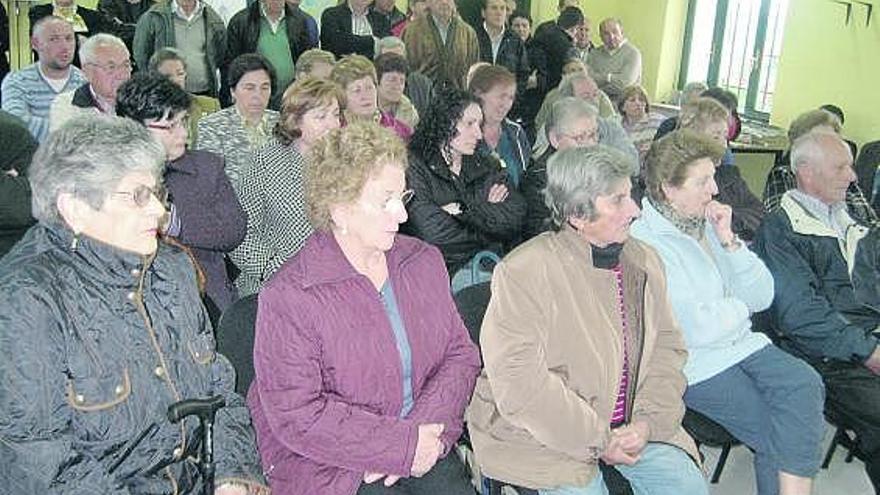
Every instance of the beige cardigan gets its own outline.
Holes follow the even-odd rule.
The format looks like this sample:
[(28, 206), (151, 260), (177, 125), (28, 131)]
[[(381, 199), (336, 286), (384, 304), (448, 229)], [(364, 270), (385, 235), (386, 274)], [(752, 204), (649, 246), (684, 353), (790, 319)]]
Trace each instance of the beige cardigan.
[[(584, 486), (597, 474), (597, 461), (610, 438), (610, 420), (617, 394), (624, 358), (614, 272), (593, 268), (589, 245), (570, 227), (558, 232), (543, 233), (520, 247), (496, 267), (492, 282), (492, 297), (483, 324), (480, 338), (485, 367), (479, 378), (466, 417), (477, 461), (487, 476), (530, 488), (545, 489), (571, 485)], [(680, 425), (684, 410), (682, 397), (687, 383), (681, 370), (687, 356), (684, 342), (667, 299), (663, 265), (653, 250), (637, 240), (628, 240), (621, 255), (627, 304), (631, 373), (628, 406), (630, 421), (645, 420), (651, 428), (650, 441), (669, 443), (684, 449), (697, 460), (696, 446)]]

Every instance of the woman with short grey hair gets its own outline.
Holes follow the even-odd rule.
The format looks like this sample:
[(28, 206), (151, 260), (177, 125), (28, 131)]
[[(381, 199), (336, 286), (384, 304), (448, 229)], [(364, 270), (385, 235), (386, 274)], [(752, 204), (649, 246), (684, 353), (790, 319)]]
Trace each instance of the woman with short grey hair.
[(227, 406), (217, 414), (214, 427), (215, 495), (267, 494), (246, 407), (233, 390), (234, 371), (226, 360), (216, 354), (212, 331), (201, 297), (198, 270), (186, 250), (157, 235), (166, 212), (161, 180), (166, 151), (143, 125), (124, 118), (89, 116), (74, 120), (50, 136), (34, 157), (32, 166), (33, 212), (39, 222), (0, 262), (0, 345), (6, 357), (0, 362), (0, 456), (7, 493), (177, 493), (190, 495), (202, 492), (203, 478), (191, 459), (199, 454), (203, 445), (198, 420), (172, 424), (165, 415), (170, 405), (182, 400), (221, 395)]
[(549, 227), (548, 220), (550, 213), (544, 201), (543, 191), (547, 184), (547, 161), (556, 151), (580, 146), (585, 147), (592, 146), (598, 143), (598, 111), (594, 106), (578, 98), (564, 97), (553, 104), (547, 118), (547, 124), (541, 130), (531, 158), (531, 162), (521, 181), (520, 188), (527, 204), (527, 212), (524, 225), (524, 238), (527, 239), (544, 231)]
[(588, 153), (581, 147), (558, 152), (549, 159), (547, 170), (547, 185), (544, 191), (545, 203), (551, 214), (551, 221), (555, 230), (561, 229), (571, 217), (593, 220), (597, 217), (596, 200), (600, 196), (610, 194), (612, 190), (622, 182), (630, 179), (631, 165), (623, 154), (609, 147), (599, 145)]
[(683, 341), (666, 299), (664, 270), (655, 252), (638, 241), (628, 240), (629, 225), (640, 212), (631, 197), (630, 163), (626, 155), (612, 148), (600, 145), (589, 148), (577, 147), (561, 150), (548, 160), (546, 198), (556, 229), (531, 239), (512, 252), (494, 270), (491, 299), (481, 329), (480, 339), (484, 365), (466, 415), (471, 441), (482, 470), (500, 481), (535, 488), (542, 495), (589, 495), (608, 494), (598, 467), (600, 461), (616, 467), (640, 494), (663, 495), (679, 494), (708, 495), (708, 486), (697, 463), (696, 445), (682, 428), (684, 378), (681, 372), (686, 356)]

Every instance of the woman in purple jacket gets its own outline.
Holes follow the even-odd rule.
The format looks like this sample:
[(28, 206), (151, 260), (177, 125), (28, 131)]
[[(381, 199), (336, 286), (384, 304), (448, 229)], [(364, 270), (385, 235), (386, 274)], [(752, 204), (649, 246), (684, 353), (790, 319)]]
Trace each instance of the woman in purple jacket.
[(167, 163), (163, 179), (169, 193), (169, 215), (163, 231), (166, 236), (173, 237), (190, 249), (204, 273), (206, 304), (213, 323), (217, 322), (222, 311), (237, 299), (237, 292), (226, 272), (225, 255), (241, 243), (247, 231), (247, 218), (225, 173), (222, 156), (206, 151), (187, 151), (186, 146), (188, 130), (188, 111), (191, 101), (191, 96), (165, 76), (157, 74), (137, 74), (119, 88), (116, 110), (118, 116), (130, 118), (146, 126), (154, 137), (165, 148)]
[(316, 145), (306, 170), (306, 201), (315, 232), (300, 251), (279, 270), (260, 293), (254, 353), (255, 379), (248, 396), (263, 464), (274, 493), (339, 495), (399, 493), (464, 495), (474, 493), (459, 457), (449, 454), (462, 431), (463, 412), (471, 394), (480, 365), (478, 354), (466, 331), (451, 298), (447, 274), (439, 250), (423, 242), (397, 234), (398, 226), (408, 218), (404, 205), (413, 192), (405, 190), (406, 149), (393, 133), (373, 123), (355, 123), (333, 132)]

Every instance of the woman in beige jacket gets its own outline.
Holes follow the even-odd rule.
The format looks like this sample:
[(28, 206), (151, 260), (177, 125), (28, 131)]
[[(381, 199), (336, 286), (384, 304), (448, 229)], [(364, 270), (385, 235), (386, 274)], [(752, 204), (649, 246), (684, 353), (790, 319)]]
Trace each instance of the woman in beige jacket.
[(636, 494), (708, 494), (707, 484), (696, 462), (695, 444), (681, 427), (685, 379), (681, 371), (686, 358), (685, 346), (667, 299), (664, 272), (658, 256), (644, 244), (628, 238), (629, 225), (640, 213), (630, 196), (630, 162), (621, 152), (602, 146), (560, 151), (548, 161), (547, 202), (558, 230), (539, 235), (510, 254), (495, 268), (490, 302), (480, 336), (485, 365), (466, 415), (477, 461), (488, 477), (538, 490), (543, 495), (588, 495), (608, 493), (596, 464), (601, 460), (616, 467), (630, 481)]

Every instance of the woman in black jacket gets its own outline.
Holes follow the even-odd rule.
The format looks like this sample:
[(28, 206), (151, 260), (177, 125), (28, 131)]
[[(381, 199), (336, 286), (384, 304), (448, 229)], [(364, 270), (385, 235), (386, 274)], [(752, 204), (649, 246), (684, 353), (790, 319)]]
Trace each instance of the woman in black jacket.
[(409, 220), (406, 227), (412, 234), (438, 247), (443, 254), (454, 288), (459, 284), (469, 285), (462, 280), (470, 270), (470, 262), (480, 251), (491, 251), (500, 256), (504, 253), (505, 247), (518, 239), (525, 211), (525, 201), (508, 183), (507, 174), (498, 161), (489, 155), (474, 154), (481, 139), (482, 113), (479, 102), (473, 95), (459, 90), (447, 89), (437, 96), (420, 122), (410, 143), (410, 166), (407, 171), (407, 184), (416, 193), (408, 206)]

